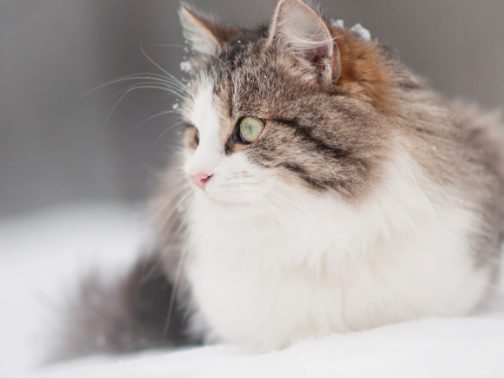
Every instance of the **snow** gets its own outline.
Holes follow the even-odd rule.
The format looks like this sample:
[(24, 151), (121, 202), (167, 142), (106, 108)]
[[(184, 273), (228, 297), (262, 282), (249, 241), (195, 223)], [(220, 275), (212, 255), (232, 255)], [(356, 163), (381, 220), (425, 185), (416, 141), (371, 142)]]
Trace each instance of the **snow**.
[(117, 205), (101, 205), (95, 204), (56, 209), (19, 218), (4, 220), (0, 220), (0, 363), (0, 376), (22, 372), (35, 366), (45, 357), (49, 347), (50, 332), (58, 318), (57, 309), (72, 292), (78, 277), (94, 266), (99, 266), (107, 273), (124, 269), (134, 258), (142, 239), (148, 239), (147, 232), (142, 228), (141, 214)]
[(336, 28), (340, 29), (344, 28), (344, 20), (340, 19), (336, 20), (331, 20), (331, 26), (335, 27)]
[(361, 37), (363, 39), (369, 41), (371, 40), (371, 33), (360, 24), (356, 24), (350, 28), (350, 31), (355, 33)]
[[(349, 29), (350, 31), (355, 33), (363, 39), (367, 41), (371, 41), (371, 33), (359, 23), (353, 26)], [(332, 26), (339, 29), (343, 29), (344, 27), (344, 20), (340, 19), (336, 19), (338, 20), (332, 20), (330, 21), (331, 25)]]
[(495, 298), (486, 310), (467, 318), (439, 319), (435, 318), (387, 326), (364, 332), (335, 335), (303, 341), (281, 351), (255, 355), (240, 346), (220, 345), (176, 351), (149, 351), (126, 356), (98, 356), (47, 366), (39, 366), (51, 342), (51, 325), (58, 321), (58, 304), (64, 303), (78, 277), (94, 266), (100, 266), (101, 270), (113, 275), (123, 270), (134, 258), (138, 249), (148, 237), (142, 213), (119, 205), (89, 204), (45, 211), (18, 218), (0, 220), (0, 336), (0, 377), (23, 373), (32, 378), (117, 377), (266, 377), (409, 377), (500, 378), (504, 376), (504, 285), (500, 284)]
[(192, 65), (190, 61), (184, 61), (180, 63), (180, 69), (184, 72), (189, 73), (191, 71), (192, 67)]

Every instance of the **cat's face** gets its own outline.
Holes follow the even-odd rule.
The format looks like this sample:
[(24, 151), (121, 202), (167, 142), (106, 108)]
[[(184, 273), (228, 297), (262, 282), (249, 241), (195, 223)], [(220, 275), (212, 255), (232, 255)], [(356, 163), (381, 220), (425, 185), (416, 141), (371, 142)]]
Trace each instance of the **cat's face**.
[[(300, 1), (281, 2), (269, 31), (265, 28), (248, 31), (231, 29), (209, 22), (199, 29), (202, 18), (183, 8), (182, 19), (187, 31), (191, 27), (188, 37), (199, 54), (193, 61), (190, 90), (182, 112), (187, 127), (184, 140), (186, 174), (191, 178), (196, 194), (223, 206), (236, 206), (266, 209), (280, 203), (294, 203), (300, 200), (300, 194), (316, 196), (329, 195), (352, 201), (366, 195), (379, 179), (381, 167), (389, 152), (390, 131), (382, 115), (383, 110), (371, 91), (375, 89), (370, 83), (359, 84), (358, 74), (350, 69), (347, 60), (351, 58), (344, 48), (333, 43), (337, 38), (369, 55), (366, 59), (376, 61), (375, 45), (348, 32), (332, 28), (317, 14)], [(294, 19), (296, 28), (289, 22)]]

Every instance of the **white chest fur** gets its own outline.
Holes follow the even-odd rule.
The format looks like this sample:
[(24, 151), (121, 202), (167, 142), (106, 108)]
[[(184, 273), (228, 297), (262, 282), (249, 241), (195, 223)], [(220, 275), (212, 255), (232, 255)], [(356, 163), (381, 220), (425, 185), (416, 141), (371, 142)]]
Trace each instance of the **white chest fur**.
[[(252, 345), (261, 350), (285, 347), (298, 339), (335, 332), (343, 332), (366, 329), (390, 323), (428, 316), (451, 316), (465, 314), (473, 308), (485, 290), (488, 278), (486, 273), (473, 268), (467, 239), (474, 220), (472, 214), (462, 209), (431, 204), (428, 217), (402, 222), (403, 227), (391, 223), (389, 235), (374, 224), (372, 210), (366, 210), (366, 214), (355, 214), (360, 223), (335, 201), (322, 197), (310, 201), (310, 216), (290, 217), (290, 222), (278, 223), (270, 219), (232, 219), (219, 215), (204, 198), (196, 199), (192, 214), (191, 239), (192, 253), (187, 266), (200, 321), (204, 322), (210, 339)], [(393, 217), (401, 219), (401, 214), (396, 212)]]

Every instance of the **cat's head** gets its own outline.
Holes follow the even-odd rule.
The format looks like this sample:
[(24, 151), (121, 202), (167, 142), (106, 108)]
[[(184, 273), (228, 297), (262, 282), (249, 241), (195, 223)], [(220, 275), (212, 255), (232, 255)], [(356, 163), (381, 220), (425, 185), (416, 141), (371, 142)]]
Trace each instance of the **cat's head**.
[(279, 201), (299, 202), (299, 193), (316, 196), (329, 195), (351, 203), (368, 195), (380, 180), (384, 162), (389, 158), (394, 136), (387, 121), (387, 114), (394, 111), (392, 96), (396, 84), (390, 77), (386, 50), (378, 44), (353, 30), (332, 25), (302, 0), (280, 0), (270, 25), (245, 30), (221, 25), (184, 6), (180, 12), (185, 36), (194, 51), (186, 100), (180, 110), (187, 127), (184, 141), (186, 174), (191, 178), (196, 194), (223, 206), (255, 207), (259, 202), (266, 208), (270, 200), (272, 206)]

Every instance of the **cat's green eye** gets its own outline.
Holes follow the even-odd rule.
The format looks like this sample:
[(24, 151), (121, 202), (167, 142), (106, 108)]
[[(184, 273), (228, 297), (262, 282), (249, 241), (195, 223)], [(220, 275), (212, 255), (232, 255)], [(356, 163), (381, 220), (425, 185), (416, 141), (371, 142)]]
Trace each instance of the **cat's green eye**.
[(253, 143), (259, 136), (264, 128), (264, 123), (261, 119), (253, 117), (244, 117), (240, 122), (240, 136), (244, 142)]

